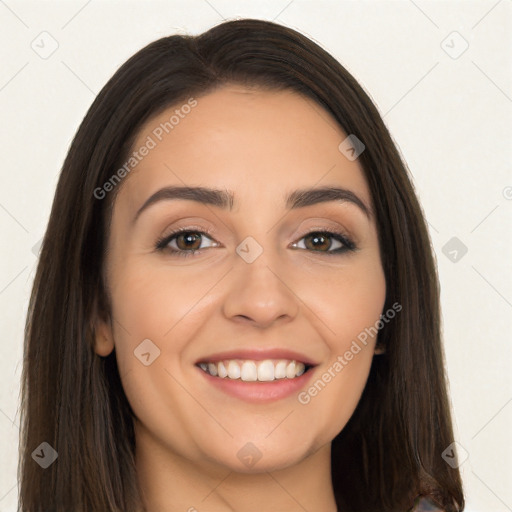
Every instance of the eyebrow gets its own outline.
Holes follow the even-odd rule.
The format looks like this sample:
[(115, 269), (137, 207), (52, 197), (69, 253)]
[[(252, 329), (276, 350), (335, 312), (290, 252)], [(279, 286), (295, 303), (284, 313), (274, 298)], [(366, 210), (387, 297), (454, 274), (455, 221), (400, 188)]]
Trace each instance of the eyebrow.
[[(132, 222), (133, 225), (144, 210), (158, 202), (166, 200), (188, 200), (214, 206), (222, 209), (231, 211), (235, 203), (234, 194), (227, 190), (222, 190), (202, 187), (171, 186), (160, 189), (150, 196), (138, 210)], [(347, 202), (355, 205), (371, 220), (373, 213), (370, 207), (363, 202), (355, 193), (347, 189), (336, 187), (321, 187), (295, 190), (285, 197), (285, 204), (287, 209), (298, 209), (325, 202)]]

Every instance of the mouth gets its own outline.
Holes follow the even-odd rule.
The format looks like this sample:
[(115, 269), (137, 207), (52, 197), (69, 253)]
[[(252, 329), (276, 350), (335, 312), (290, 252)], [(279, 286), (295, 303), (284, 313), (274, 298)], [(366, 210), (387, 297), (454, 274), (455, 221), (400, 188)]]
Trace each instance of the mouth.
[[(211, 390), (212, 396), (228, 396), (247, 402), (258, 404), (270, 403), (291, 397), (306, 386), (314, 374), (314, 368), (320, 364), (302, 353), (291, 350), (278, 348), (264, 349), (260, 347), (252, 349), (239, 349), (208, 355), (196, 361), (197, 372), (204, 377), (203, 381)], [(205, 387), (205, 393), (211, 392)]]
[(196, 364), (201, 370), (210, 376), (228, 380), (236, 380), (246, 382), (270, 382), (284, 379), (291, 380), (296, 379), (312, 369), (316, 365), (293, 359), (265, 359), (261, 360), (249, 359), (224, 359), (222, 360), (207, 360), (201, 361)]

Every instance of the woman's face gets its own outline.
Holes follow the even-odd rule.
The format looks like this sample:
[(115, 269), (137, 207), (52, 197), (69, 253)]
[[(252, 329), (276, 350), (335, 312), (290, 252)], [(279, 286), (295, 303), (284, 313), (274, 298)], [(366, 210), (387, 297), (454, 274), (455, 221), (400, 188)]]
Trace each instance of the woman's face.
[[(112, 303), (111, 322), (98, 321), (96, 352), (105, 357), (114, 347), (125, 393), (134, 412), (138, 446), (158, 448), (160, 452), (198, 464), (219, 465), (241, 473), (277, 469), (295, 464), (331, 441), (351, 417), (366, 383), (377, 339), (370, 336), (361, 344), (361, 333), (376, 324), (383, 310), (386, 291), (374, 218), (368, 217), (358, 200), (370, 210), (372, 203), (360, 164), (338, 148), (346, 137), (332, 117), (316, 103), (293, 92), (264, 92), (232, 85), (169, 109), (147, 123), (139, 133), (132, 151), (138, 151), (137, 166), (125, 177), (114, 206), (106, 267), (107, 283)], [(215, 190), (199, 199), (173, 196), (172, 187), (201, 187)], [(335, 193), (314, 192), (325, 187), (349, 190), (356, 199), (334, 199)], [(315, 365), (300, 376), (303, 362)], [(208, 375), (199, 364), (221, 375)], [(178, 228), (187, 232), (171, 237)], [(336, 232), (348, 238), (345, 244)]]

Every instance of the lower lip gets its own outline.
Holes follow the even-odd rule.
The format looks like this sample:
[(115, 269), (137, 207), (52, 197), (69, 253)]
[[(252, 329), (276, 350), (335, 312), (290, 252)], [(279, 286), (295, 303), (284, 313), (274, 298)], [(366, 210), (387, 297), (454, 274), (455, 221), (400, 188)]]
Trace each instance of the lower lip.
[(215, 377), (207, 373), (200, 368), (196, 369), (206, 378), (208, 383), (227, 394), (245, 401), (256, 403), (265, 403), (272, 402), (289, 397), (289, 396), (299, 392), (307, 383), (310, 379), (314, 368), (311, 368), (300, 376), (292, 379), (287, 378), (264, 382), (256, 381), (248, 382), (238, 379), (234, 380), (227, 378)]

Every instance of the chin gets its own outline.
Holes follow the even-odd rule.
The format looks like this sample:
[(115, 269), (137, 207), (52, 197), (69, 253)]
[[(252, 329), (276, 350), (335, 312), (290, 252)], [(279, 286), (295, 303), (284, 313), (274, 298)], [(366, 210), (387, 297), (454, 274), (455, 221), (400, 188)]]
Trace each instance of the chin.
[(257, 442), (244, 441), (243, 443), (229, 443), (234, 449), (223, 453), (217, 457), (213, 456), (211, 460), (215, 460), (216, 463), (226, 467), (230, 470), (238, 473), (251, 474), (266, 473), (266, 472), (283, 470), (299, 463), (316, 451), (312, 448), (306, 449), (304, 441), (289, 442), (291, 440), (282, 440), (276, 439), (275, 442), (269, 442), (269, 440)]

